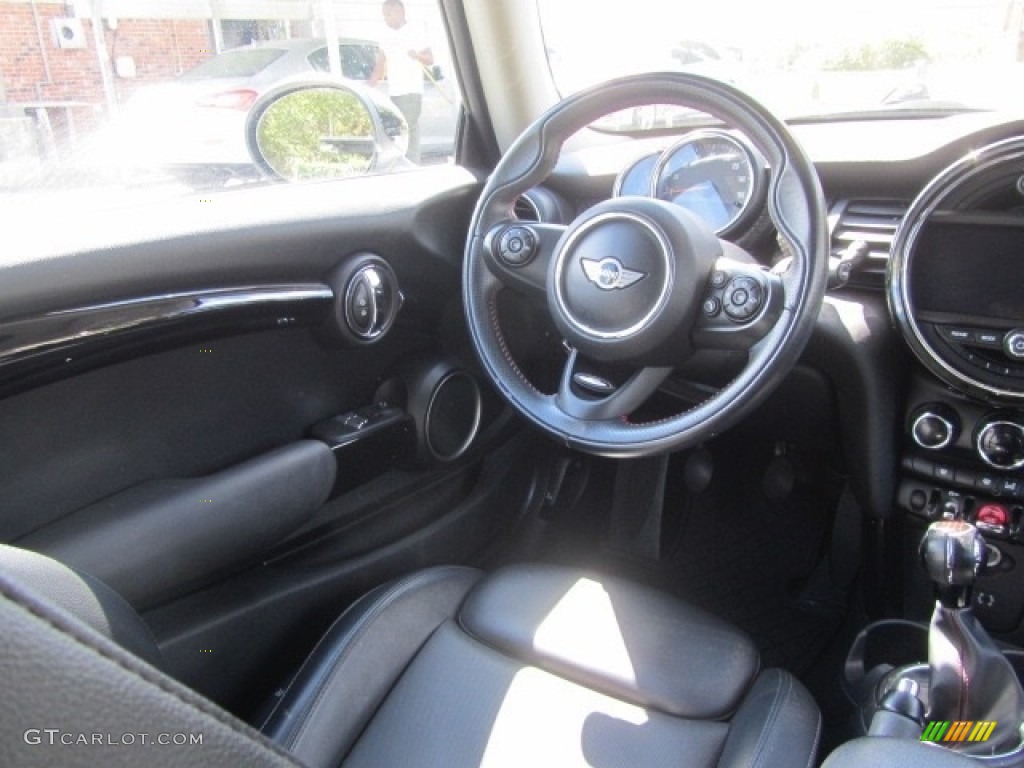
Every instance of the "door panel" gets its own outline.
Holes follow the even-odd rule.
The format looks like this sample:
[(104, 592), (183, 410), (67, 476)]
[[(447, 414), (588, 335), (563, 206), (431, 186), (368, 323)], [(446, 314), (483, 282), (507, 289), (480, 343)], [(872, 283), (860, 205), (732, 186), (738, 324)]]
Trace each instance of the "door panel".
[(0, 536), (7, 543), (84, 507), (148, 481), (204, 476), (301, 438), (313, 423), (369, 402), (380, 378), (414, 349), (432, 342), (423, 334), (397, 333), (372, 347), (336, 351), (322, 346), (307, 329), (268, 332), (199, 342), (188, 347), (132, 360), (0, 400), (0, 498), (4, 499)]
[[(136, 607), (143, 608), (177, 596), (217, 575), (252, 563), (255, 558), (309, 521), (328, 496), (335, 482), (336, 464), (331, 451), (324, 443), (303, 439), (210, 475), (191, 479), (162, 479), (143, 483), (87, 507), (18, 540), (17, 545), (40, 552), (101, 579)], [(116, 557), (110, 554), (111, 541), (119, 543)]]
[[(120, 212), (100, 213), (39, 237), (9, 261), (0, 292), (0, 541), (41, 549), (112, 582), (150, 621), (172, 674), (241, 712), (308, 651), (316, 636), (357, 594), (398, 573), (429, 563), (474, 562), (535, 501), (544, 459), (477, 372), (461, 318), (460, 279), (462, 242), (479, 181), (466, 171), (450, 167), (305, 187), (243, 190), (216, 198), (217, 215), (176, 219), (176, 202), (126, 221)], [(438, 360), (474, 378), (483, 391), (481, 431), (468, 451), (447, 461), (413, 446), (403, 454), (343, 453), (309, 440), (314, 425), (389, 398), (402, 408), (415, 399), (409, 371), (435, 370)], [(268, 304), (166, 317), (132, 314), (123, 308), (178, 306), (174, 296), (240, 296), (285, 285), (328, 288), (340, 262), (362, 253), (373, 253), (394, 269), (404, 301), (396, 322), (382, 339), (368, 345), (323, 332), (337, 318), (338, 304), (320, 293), (299, 312)], [(423, 431), (422, 413), (406, 420)]]

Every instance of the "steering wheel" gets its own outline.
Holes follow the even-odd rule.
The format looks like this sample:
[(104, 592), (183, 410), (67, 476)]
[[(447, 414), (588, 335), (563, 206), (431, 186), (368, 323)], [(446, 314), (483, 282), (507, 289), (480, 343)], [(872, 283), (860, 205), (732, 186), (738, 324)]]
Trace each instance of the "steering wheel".
[[(582, 91), (557, 104), (526, 129), (500, 161), (484, 187), (472, 217), (463, 266), (464, 307), (471, 337), (485, 370), (499, 391), (526, 419), (570, 447), (609, 457), (634, 457), (668, 452), (697, 444), (724, 430), (754, 408), (792, 368), (811, 334), (824, 296), (828, 257), (826, 215), (821, 189), (813, 166), (783, 123), (746, 95), (722, 82), (686, 73), (656, 73), (620, 78)], [(732, 243), (717, 239), (703, 222), (679, 207), (653, 198), (617, 197), (590, 208), (568, 226), (518, 222), (512, 213), (515, 199), (551, 174), (565, 140), (602, 116), (619, 110), (658, 103), (698, 109), (743, 132), (766, 158), (771, 170), (766, 204), (789, 266), (769, 271)], [(543, 301), (570, 351), (556, 394), (543, 393), (533, 385), (513, 358), (498, 320), (497, 295), (505, 286)], [(646, 422), (630, 416), (655, 392), (674, 368), (702, 349), (743, 350), (748, 360), (740, 372), (714, 395), (677, 415)]]

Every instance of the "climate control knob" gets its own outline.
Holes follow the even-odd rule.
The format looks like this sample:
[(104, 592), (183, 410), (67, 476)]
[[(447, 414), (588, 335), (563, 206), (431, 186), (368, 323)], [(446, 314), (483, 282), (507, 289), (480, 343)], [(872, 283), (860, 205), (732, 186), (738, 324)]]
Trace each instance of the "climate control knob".
[(911, 435), (915, 443), (921, 447), (930, 450), (940, 450), (954, 443), (959, 433), (959, 418), (957, 412), (949, 406), (939, 403), (933, 403), (922, 407), (913, 413), (910, 426)]
[(980, 458), (990, 466), (1003, 470), (1013, 470), (1024, 467), (1024, 427), (1019, 418), (1000, 414), (987, 419), (980, 424), (975, 433), (975, 447)]

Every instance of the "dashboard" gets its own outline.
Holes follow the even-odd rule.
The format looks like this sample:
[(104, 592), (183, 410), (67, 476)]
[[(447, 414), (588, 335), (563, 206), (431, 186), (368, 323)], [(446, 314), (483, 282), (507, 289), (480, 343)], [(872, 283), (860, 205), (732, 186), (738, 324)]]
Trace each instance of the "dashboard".
[[(925, 527), (934, 520), (959, 516), (977, 524), (991, 544), (989, 570), (980, 583), (975, 612), (990, 629), (1015, 642), (1024, 640), (1024, 336), (1024, 121), (991, 113), (795, 124), (790, 127), (815, 164), (825, 194), (833, 256), (841, 256), (853, 243), (866, 242), (868, 251), (845, 288), (830, 291), (804, 362), (828, 376), (837, 395), (851, 486), (869, 517), (898, 523), (901, 557), (883, 565), (908, 617), (926, 619), (931, 607), (930, 587), (917, 566), (916, 545)], [(741, 134), (716, 127), (678, 136), (636, 140), (578, 151), (564, 161), (546, 186), (578, 211), (611, 195), (645, 195), (674, 203), (701, 217), (724, 239), (735, 241), (766, 266), (781, 258), (759, 183), (771, 171)]]

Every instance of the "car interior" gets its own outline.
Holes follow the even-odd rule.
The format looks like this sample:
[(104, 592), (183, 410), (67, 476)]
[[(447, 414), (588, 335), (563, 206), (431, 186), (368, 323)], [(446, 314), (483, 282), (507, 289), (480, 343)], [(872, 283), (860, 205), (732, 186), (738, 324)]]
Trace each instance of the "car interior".
[[(696, 72), (658, 71), (607, 81), (562, 97), (545, 67), (545, 39), (531, 3), (441, 0), (462, 106), (454, 162), (303, 185), (274, 182), (177, 200), (14, 221), (0, 266), (0, 622), (2, 763), (9, 765), (605, 766), (1024, 766), (1024, 270), (1024, 115), (948, 108), (784, 121), (738, 87)], [(642, 131), (603, 131), (598, 120), (659, 104), (700, 116)]]

